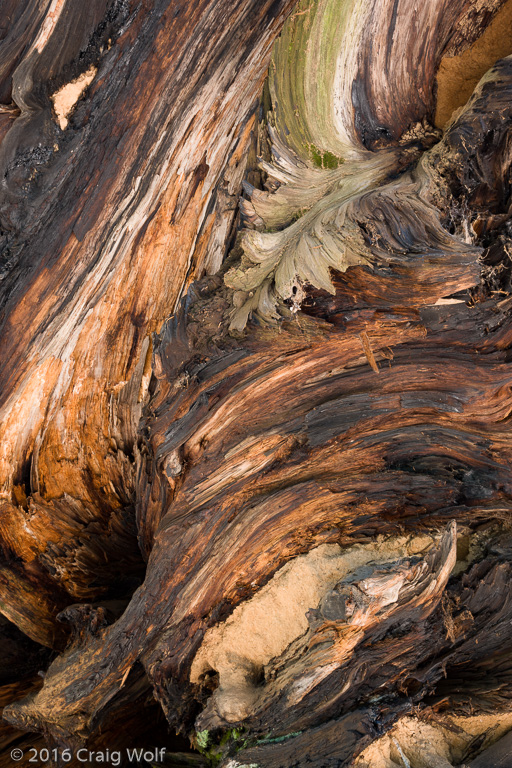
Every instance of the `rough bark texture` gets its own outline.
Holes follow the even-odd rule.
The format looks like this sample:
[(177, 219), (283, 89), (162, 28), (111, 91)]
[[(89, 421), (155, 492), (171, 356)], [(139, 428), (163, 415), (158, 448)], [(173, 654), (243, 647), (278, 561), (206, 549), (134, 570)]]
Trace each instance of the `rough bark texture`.
[[(57, 0), (22, 6), (7, 0), (0, 38), (0, 273), (0, 482), (0, 612), (0, 702), (5, 708), (0, 744), (8, 752), (12, 744), (100, 749), (165, 744), (170, 765), (291, 767), (506, 766), (512, 717), (511, 369), (511, 179), (512, 56), (497, 60), (442, 131), (433, 126), (441, 60), (468, 51), (500, 13), (500, 0), (363, 0), (202, 0), (196, 3)], [(204, 755), (170, 756), (186, 747), (175, 732)]]

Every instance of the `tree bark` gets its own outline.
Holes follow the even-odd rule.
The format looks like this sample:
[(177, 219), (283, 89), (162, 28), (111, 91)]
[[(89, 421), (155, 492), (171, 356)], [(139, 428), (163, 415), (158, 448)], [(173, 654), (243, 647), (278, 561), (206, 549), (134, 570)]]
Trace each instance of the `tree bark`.
[[(501, 764), (512, 722), (512, 598), (510, 390), (512, 57), (499, 58), (477, 83), (467, 104), (443, 100), (455, 111), (445, 125), (435, 115), (447, 56), (491, 57), (497, 28), (511, 13), (499, 0), (433, 0), (421, 7), (404, 0), (275, 0), (202, 0), (197, 3), (56, 0), (22, 7), (5, 0), (6, 25), (0, 33), (1, 304), (1, 609), (3, 747), (46, 744), (56, 751), (101, 750), (164, 743), (171, 764), (290, 766), (439, 766)], [(204, 755), (171, 757), (188, 745), (167, 735), (168, 727)]]

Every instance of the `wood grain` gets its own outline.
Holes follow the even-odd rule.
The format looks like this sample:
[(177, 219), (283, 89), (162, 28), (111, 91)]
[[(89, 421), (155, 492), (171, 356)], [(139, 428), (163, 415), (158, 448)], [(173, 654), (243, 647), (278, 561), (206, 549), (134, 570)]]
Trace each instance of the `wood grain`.
[[(27, 697), (6, 691), (4, 719), (11, 727), (43, 735), (48, 744), (73, 748), (157, 737), (169, 725), (221, 766), (347, 765), (406, 714), (444, 718), (467, 712), (510, 712), (512, 623), (510, 526), (512, 501), (510, 422), (511, 270), (510, 198), (512, 58), (501, 59), (483, 77), (466, 106), (442, 134), (432, 126), (436, 106), (435, 75), (443, 55), (463, 51), (483, 32), (502, 3), (495, 0), (439, 0), (420, 7), (400, 2), (299, 2), (275, 43), (294, 2), (202, 1), (195, 4), (61, 1), (22, 10), (8, 6), (12, 26), (0, 40), (10, 64), (0, 70), (5, 134), (0, 145), (1, 196), (0, 541), (2, 546), (0, 609), (5, 618), (5, 655), (27, 652)], [(95, 75), (61, 126), (51, 96), (87, 71)], [(42, 687), (32, 682), (41, 653), (47, 666)], [(11, 650), (11, 632), (19, 632), (17, 651)]]

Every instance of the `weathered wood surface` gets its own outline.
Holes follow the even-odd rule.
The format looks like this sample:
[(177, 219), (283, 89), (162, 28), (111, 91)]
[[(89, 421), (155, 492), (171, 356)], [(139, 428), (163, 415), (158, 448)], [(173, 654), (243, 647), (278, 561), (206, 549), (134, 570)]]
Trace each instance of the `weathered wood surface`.
[(509, 768), (512, 752), (512, 735), (509, 733), (471, 763), (471, 768)]
[[(299, 2), (271, 56), (270, 91), (274, 109), (267, 135), (258, 106), (272, 45), (293, 2), (112, 3), (64, 2), (17, 9), (2, 41), (2, 202), (1, 480), (2, 613), (33, 641), (59, 650), (38, 691), (5, 709), (5, 721), (62, 747), (152, 736), (158, 713), (216, 757), (269, 767), (347, 765), (401, 716), (415, 712), (440, 719), (469, 712), (510, 712), (512, 623), (510, 521), (512, 506), (510, 419), (510, 149), (512, 58), (503, 59), (483, 78), (467, 106), (442, 135), (434, 128), (435, 74), (443, 55), (460, 52), (479, 36), (501, 4), (492, 0), (436, 0), (416, 9), (410, 2)], [(93, 67), (94, 78), (62, 129), (51, 95)], [(233, 248), (237, 197), (256, 142), (265, 158), (245, 189), (241, 233)]]
[[(67, 2), (48, 7), (29, 3), (4, 41), (0, 56), (12, 66), (6, 74), (5, 101), (12, 97), (21, 111), (1, 143), (3, 280), (0, 294), (2, 333), (0, 388), (2, 395), (1, 418), (2, 538), (5, 554), (2, 576), (4, 595), (9, 597), (5, 613), (33, 638), (48, 645), (63, 639), (54, 615), (70, 601), (97, 598), (116, 582), (121, 591), (143, 572), (133, 521), (133, 455), (142, 400), (148, 384), (149, 336), (171, 312), (187, 284), (201, 273), (218, 269), (234, 213), (254, 113), (273, 41), (292, 2), (175, 3)], [(63, 132), (52, 110), (51, 94), (92, 66), (99, 70)], [(33, 590), (37, 585), (40, 603), (34, 606)]]

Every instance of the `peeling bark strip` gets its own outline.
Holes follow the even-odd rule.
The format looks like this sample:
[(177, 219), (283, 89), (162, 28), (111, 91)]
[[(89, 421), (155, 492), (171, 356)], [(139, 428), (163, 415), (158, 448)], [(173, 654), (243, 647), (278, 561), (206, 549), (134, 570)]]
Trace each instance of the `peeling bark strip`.
[[(6, 748), (23, 730), (51, 746), (100, 749), (167, 738), (166, 725), (188, 737), (210, 765), (274, 768), (345, 766), (390, 768), (392, 757), (423, 768), (425, 759), (407, 728), (431, 735), (430, 763), (447, 767), (503, 755), (504, 726), (472, 729), (470, 714), (512, 723), (512, 596), (510, 388), (512, 57), (501, 59), (484, 75), (467, 104), (442, 131), (433, 127), (440, 59), (464, 51), (483, 33), (502, 4), (496, 0), (434, 0), (420, 7), (403, 0), (300, 0), (276, 41), (293, 1), (201, 0), (197, 3), (59, 0), (20, 7), (7, 1), (11, 26), (0, 31), (1, 280), (0, 457), (1, 499), (0, 686)], [(261, 93), (269, 61), (269, 89)]]

